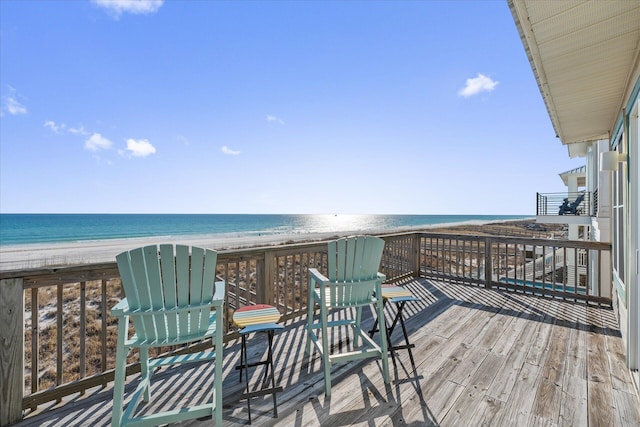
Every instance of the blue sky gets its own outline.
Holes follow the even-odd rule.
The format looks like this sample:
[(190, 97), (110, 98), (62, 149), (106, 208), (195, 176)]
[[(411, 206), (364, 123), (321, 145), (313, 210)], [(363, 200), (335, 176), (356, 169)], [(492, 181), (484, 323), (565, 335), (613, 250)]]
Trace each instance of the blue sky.
[(421, 214), (517, 214), (534, 216), (536, 192), (566, 192), (558, 173), (583, 165), (584, 159), (571, 159), (555, 135), (506, 1), (279, 1), (0, 1), (0, 213), (320, 213)]

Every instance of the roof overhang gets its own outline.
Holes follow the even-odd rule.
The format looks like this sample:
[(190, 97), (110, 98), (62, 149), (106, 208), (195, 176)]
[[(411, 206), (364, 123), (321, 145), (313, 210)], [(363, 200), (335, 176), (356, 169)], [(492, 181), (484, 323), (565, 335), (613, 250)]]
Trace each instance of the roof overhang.
[[(608, 139), (632, 90), (640, 69), (640, 1), (617, 0), (605, 1), (507, 0), (557, 136), (564, 145)], [(568, 152), (578, 155), (582, 151), (577, 148)]]
[(569, 186), (569, 181), (570, 177), (575, 178), (577, 183), (578, 187), (586, 187), (586, 164), (577, 168), (561, 173), (560, 176), (565, 186)]

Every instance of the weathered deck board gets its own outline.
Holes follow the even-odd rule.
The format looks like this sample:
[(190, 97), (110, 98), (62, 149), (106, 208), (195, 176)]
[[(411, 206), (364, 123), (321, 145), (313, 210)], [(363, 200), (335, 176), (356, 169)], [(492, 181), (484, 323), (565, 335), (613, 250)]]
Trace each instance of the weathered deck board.
[(576, 307), (582, 309), (575, 322), (575, 326), (570, 329), (567, 347), (566, 361), (567, 361), (565, 373), (562, 385), (562, 398), (560, 404), (560, 419), (558, 425), (569, 426), (588, 425), (587, 409), (586, 354), (586, 343), (585, 328), (580, 328), (579, 318), (584, 316), (585, 307)]
[(533, 413), (535, 417), (547, 424), (551, 424), (559, 418), (561, 398), (562, 396), (562, 386), (566, 363), (567, 358), (566, 353), (568, 329), (555, 323), (551, 332), (551, 337), (549, 344), (548, 355), (542, 368), (542, 377), (534, 399)]
[[(430, 426), (487, 425), (497, 426), (572, 425), (640, 425), (640, 408), (628, 372), (624, 369), (622, 340), (611, 309), (421, 279), (404, 283), (423, 300), (406, 305), (405, 312), (416, 364), (412, 366), (406, 350), (397, 350), (395, 363), (390, 363), (392, 383), (384, 385), (379, 361), (371, 360), (335, 365), (332, 369), (332, 398), (325, 399), (321, 365), (317, 354), (305, 355), (305, 318), (289, 321), (274, 341), (275, 373), (276, 383), (285, 389), (277, 395), (279, 418), (273, 418), (271, 396), (254, 398), (251, 403), (253, 424), (307, 426), (329, 425), (380, 426), (418, 425)], [(112, 388), (105, 388), (50, 408), (42, 407), (18, 426), (37, 426), (110, 425)], [(208, 364), (183, 368), (179, 373), (161, 371), (156, 374), (153, 391), (155, 398), (149, 408), (174, 406), (175, 402), (198, 404), (207, 398), (212, 370)], [(238, 398), (243, 388), (238, 376), (239, 344), (231, 341), (224, 348), (224, 424), (230, 426), (247, 424), (246, 402)], [(249, 359), (265, 357), (266, 336), (259, 334), (249, 339)], [(353, 346), (345, 329), (331, 338), (335, 347)], [(256, 388), (265, 376), (262, 367), (251, 373), (252, 388)], [(211, 420), (194, 420), (181, 425), (197, 427), (211, 424)], [(395, 343), (403, 338), (399, 325), (392, 338)], [(132, 377), (126, 392), (131, 392), (136, 384)], [(371, 313), (365, 313), (365, 322), (372, 323)], [(387, 309), (390, 316), (395, 310), (391, 305)]]

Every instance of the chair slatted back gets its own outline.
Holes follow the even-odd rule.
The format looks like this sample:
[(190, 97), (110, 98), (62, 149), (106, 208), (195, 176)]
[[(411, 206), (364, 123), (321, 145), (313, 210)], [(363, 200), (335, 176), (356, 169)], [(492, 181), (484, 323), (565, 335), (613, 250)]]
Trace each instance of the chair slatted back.
[(121, 253), (116, 258), (130, 311), (140, 311), (143, 315), (133, 317), (136, 334), (150, 343), (159, 341), (174, 340), (203, 334), (209, 326), (210, 307), (178, 311), (176, 309), (211, 303), (214, 290), (215, 274), (218, 252), (208, 249), (192, 247), (181, 245), (162, 244), (146, 246)]
[(381, 238), (370, 236), (354, 236), (343, 238), (330, 242), (328, 246), (328, 278), (332, 283), (329, 296), (330, 305), (334, 307), (343, 307), (356, 306), (369, 303), (374, 291), (385, 242)]
[(585, 197), (585, 193), (581, 193), (576, 199), (575, 201), (569, 204), (569, 211), (574, 214), (578, 214), (578, 209), (580, 205), (583, 201)]

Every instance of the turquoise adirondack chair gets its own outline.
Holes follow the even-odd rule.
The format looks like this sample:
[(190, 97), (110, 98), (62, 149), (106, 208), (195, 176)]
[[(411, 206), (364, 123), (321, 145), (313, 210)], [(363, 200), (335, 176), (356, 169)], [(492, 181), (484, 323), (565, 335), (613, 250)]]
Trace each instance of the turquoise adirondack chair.
[[(164, 244), (147, 246), (120, 253), (116, 258), (126, 298), (112, 308), (112, 314), (118, 317), (118, 345), (117, 349), (113, 405), (112, 426), (119, 426), (134, 423), (138, 425), (155, 425), (208, 416), (213, 417), (217, 426), (222, 424), (222, 404), (223, 304), (225, 292), (225, 282), (215, 280), (217, 252), (213, 250), (179, 245)], [(212, 390), (215, 397), (212, 402), (192, 407), (180, 408), (166, 412), (136, 416), (135, 412), (142, 396), (147, 403), (151, 398), (151, 377), (154, 369), (159, 367), (214, 360), (214, 384)], [(126, 358), (132, 348), (139, 348), (141, 368), (141, 381), (123, 414), (124, 389), (126, 377)], [(214, 350), (167, 357), (149, 358), (148, 348), (181, 345), (212, 338)], [(129, 318), (133, 323), (135, 335), (128, 334)]]
[[(384, 247), (384, 240), (373, 236), (354, 236), (328, 242), (328, 278), (314, 268), (310, 268), (307, 334), (306, 352), (310, 353), (312, 343), (321, 356), (325, 381), (325, 393), (328, 398), (331, 394), (331, 363), (367, 358), (381, 358), (384, 382), (389, 384), (389, 374), (386, 330), (382, 330), (379, 336), (380, 343), (376, 343), (360, 328), (362, 306), (375, 305), (378, 319), (384, 319), (383, 304), (382, 298), (376, 298), (375, 295), (381, 295), (381, 284), (386, 277), (378, 271)], [(328, 335), (330, 328), (346, 326), (352, 326), (354, 351), (331, 354)], [(355, 318), (352, 314), (349, 319), (329, 321), (328, 316), (332, 309), (355, 309)], [(320, 307), (319, 322), (314, 322), (314, 315), (316, 303)], [(357, 348), (361, 337), (363, 341), (363, 348)], [(320, 340), (315, 331), (321, 329)], [(381, 321), (381, 328), (385, 329), (385, 322)]]

